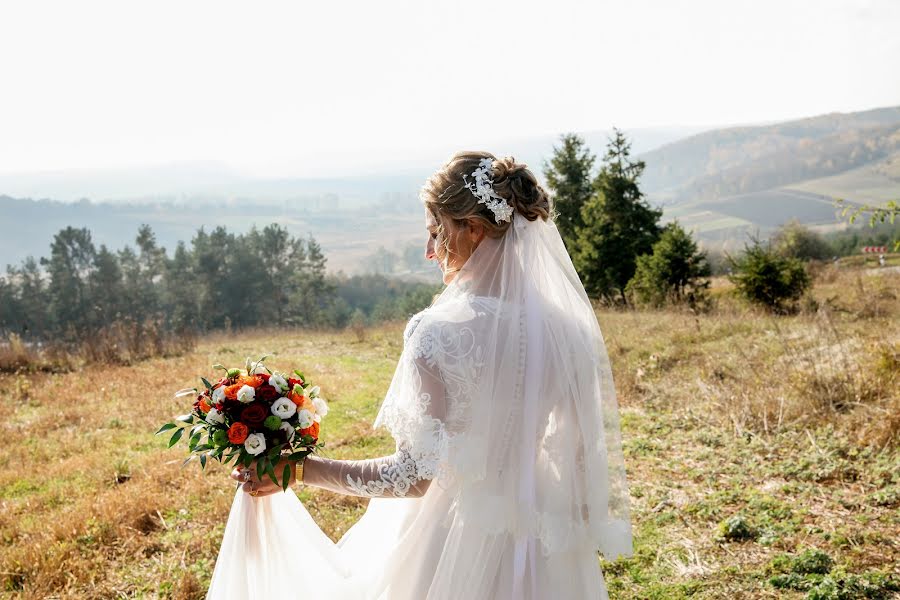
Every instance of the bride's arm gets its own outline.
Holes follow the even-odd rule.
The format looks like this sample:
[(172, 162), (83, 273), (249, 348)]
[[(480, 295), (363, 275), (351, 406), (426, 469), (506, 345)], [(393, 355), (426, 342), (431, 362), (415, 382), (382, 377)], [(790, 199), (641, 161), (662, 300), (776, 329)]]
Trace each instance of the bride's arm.
[(431, 480), (419, 478), (416, 462), (406, 450), (400, 449), (393, 455), (363, 460), (335, 460), (312, 455), (304, 461), (302, 483), (342, 494), (367, 497), (421, 497), (427, 490)]
[[(361, 460), (339, 460), (310, 455), (304, 460), (301, 483), (348, 495), (371, 497), (419, 497), (425, 494), (437, 468), (437, 458), (438, 437), (443, 428), (443, 421), (446, 415), (446, 402), (445, 387), (437, 365), (423, 357), (414, 359), (418, 382), (417, 400), (421, 402), (424, 410), (417, 420), (416, 442), (399, 443), (393, 455)], [(267, 479), (263, 483), (257, 480), (255, 469), (249, 469), (249, 481), (243, 486), (246, 491), (257, 489), (260, 497), (282, 490)], [(236, 469), (231, 476), (241, 482), (242, 472)]]
[(304, 463), (302, 483), (349, 495), (368, 497), (420, 497), (427, 491), (437, 466), (435, 449), (438, 444), (435, 439), (443, 428), (443, 422), (446, 416), (446, 395), (444, 383), (437, 365), (425, 357), (417, 357), (413, 361), (417, 377), (417, 399), (422, 402), (424, 412), (418, 420), (417, 442), (399, 443), (393, 455), (363, 460), (333, 460), (314, 455), (308, 456)]

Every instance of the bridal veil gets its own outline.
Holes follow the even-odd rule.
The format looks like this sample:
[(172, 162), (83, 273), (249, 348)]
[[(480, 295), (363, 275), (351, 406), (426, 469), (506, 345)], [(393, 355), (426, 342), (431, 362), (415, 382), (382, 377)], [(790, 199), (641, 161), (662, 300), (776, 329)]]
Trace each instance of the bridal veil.
[[(451, 600), (457, 598), (522, 599), (606, 597), (596, 551), (610, 559), (632, 553), (632, 542), (617, 402), (607, 350), (595, 314), (552, 220), (529, 220), (516, 211), (509, 229), (499, 238), (484, 237), (453, 280), (427, 309), (415, 316), (406, 327), (404, 348), (374, 426), (387, 428), (396, 440), (399, 459), (363, 475), (341, 472), (328, 488), (342, 487), (346, 493), (373, 496), (365, 515), (334, 545), (318, 529), (292, 492), (254, 500), (238, 491), (208, 597), (243, 597), (236, 590), (255, 590), (254, 596), (273, 595), (293, 584), (309, 592), (289, 597)], [(407, 494), (421, 480), (431, 481), (420, 496)]]

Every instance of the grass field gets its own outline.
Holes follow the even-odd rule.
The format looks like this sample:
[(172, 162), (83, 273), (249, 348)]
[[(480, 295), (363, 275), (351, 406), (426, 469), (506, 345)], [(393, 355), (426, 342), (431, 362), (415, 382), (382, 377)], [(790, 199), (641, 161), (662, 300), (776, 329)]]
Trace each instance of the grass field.
[[(612, 360), (620, 403), (636, 536), (634, 557), (602, 564), (613, 598), (892, 598), (900, 591), (900, 274), (872, 276), (830, 266), (819, 272), (813, 298), (799, 316), (775, 318), (744, 308), (728, 297), (728, 284), (718, 280), (712, 291), (720, 300), (718, 311), (703, 316), (677, 311), (603, 311), (598, 314)], [(322, 437), (332, 458), (363, 458), (392, 451), (391, 438), (370, 428), (401, 350), (402, 322), (366, 330), (361, 340), (352, 332), (260, 331), (208, 338), (181, 358), (148, 360), (132, 367), (92, 366), (64, 374), (9, 374), (0, 376), (0, 432), (0, 596), (15, 598), (203, 598), (235, 489), (224, 468), (180, 468), (184, 447), (164, 450), (164, 440), (151, 435), (161, 423), (184, 410), (171, 392), (192, 384), (216, 362), (240, 364), (245, 357), (276, 352), (272, 367), (302, 368), (321, 385), (331, 408)], [(366, 501), (311, 489), (297, 491), (325, 532), (335, 540), (363, 513)]]

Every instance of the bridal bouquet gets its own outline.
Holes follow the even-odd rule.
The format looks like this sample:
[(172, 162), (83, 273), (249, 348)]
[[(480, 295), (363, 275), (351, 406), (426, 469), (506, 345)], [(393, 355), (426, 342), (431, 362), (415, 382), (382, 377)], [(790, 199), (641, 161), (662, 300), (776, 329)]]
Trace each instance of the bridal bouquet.
[(287, 374), (274, 372), (263, 365), (264, 357), (254, 363), (247, 359), (246, 369), (228, 368), (218, 364), (212, 368), (224, 370), (224, 376), (214, 383), (201, 377), (205, 389), (191, 388), (176, 392), (175, 397), (195, 397), (192, 411), (164, 425), (157, 431), (157, 435), (173, 431), (168, 443), (169, 448), (183, 438), (187, 439), (190, 454), (183, 465), (197, 458), (204, 469), (209, 459), (250, 467), (255, 459), (257, 475), (261, 481), (264, 475), (286, 490), (289, 484), (290, 468), (286, 465), (280, 474), (274, 469), (281, 457), (293, 461), (300, 460), (323, 445), (318, 444), (320, 421), (328, 412), (327, 403), (319, 396), (319, 387), (311, 385), (299, 370)]

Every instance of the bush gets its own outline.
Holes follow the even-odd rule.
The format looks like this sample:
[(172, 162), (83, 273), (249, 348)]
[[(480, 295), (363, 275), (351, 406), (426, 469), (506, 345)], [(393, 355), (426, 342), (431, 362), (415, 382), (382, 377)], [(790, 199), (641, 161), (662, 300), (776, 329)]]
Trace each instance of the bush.
[(782, 314), (795, 312), (798, 299), (810, 288), (811, 280), (803, 263), (798, 259), (784, 256), (773, 250), (770, 245), (764, 245), (756, 238), (751, 238), (752, 244), (745, 246), (744, 254), (737, 258), (727, 255), (733, 271), (729, 278), (736, 288), (737, 294), (752, 303), (765, 307), (773, 312)]
[(803, 225), (798, 220), (794, 219), (785, 224), (774, 233), (770, 241), (772, 248), (783, 257), (796, 258), (802, 260), (827, 260), (834, 254), (831, 247), (822, 236)]
[(665, 304), (687, 304), (693, 308), (707, 305), (709, 281), (703, 278), (709, 277), (711, 271), (704, 252), (699, 252), (695, 240), (675, 221), (666, 226), (660, 238), (652, 247), (652, 253), (638, 256), (635, 276), (628, 283), (626, 290), (637, 303), (659, 307)]

